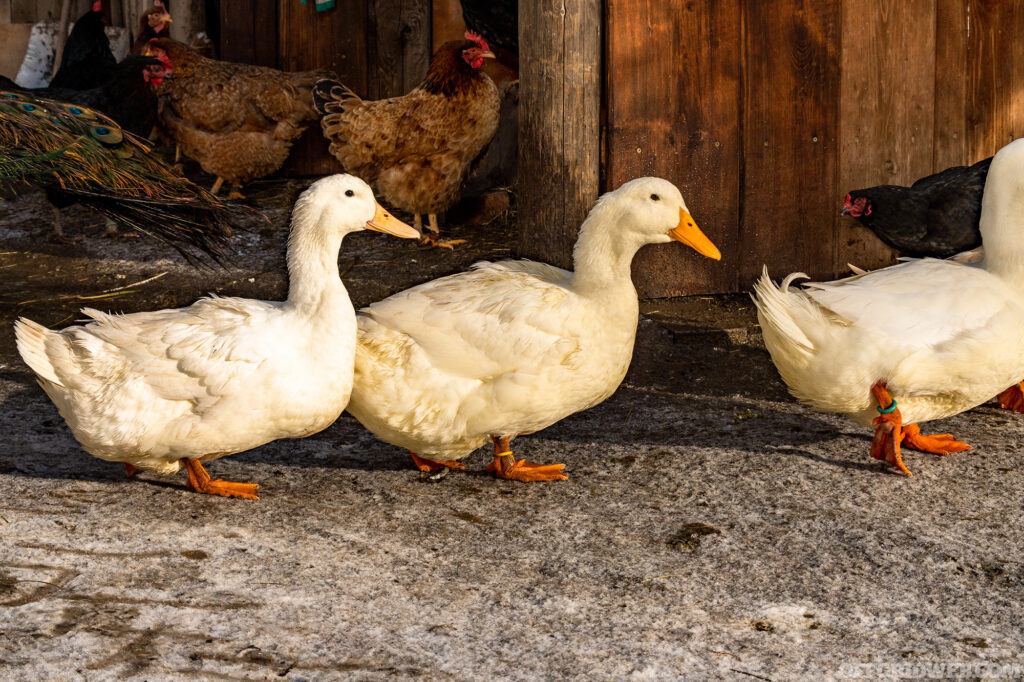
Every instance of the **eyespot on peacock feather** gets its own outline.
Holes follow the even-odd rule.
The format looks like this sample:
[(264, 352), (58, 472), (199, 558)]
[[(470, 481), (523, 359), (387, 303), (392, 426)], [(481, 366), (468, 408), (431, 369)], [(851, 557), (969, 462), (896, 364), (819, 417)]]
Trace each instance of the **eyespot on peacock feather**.
[(7, 90), (0, 90), (0, 194), (16, 194), (26, 185), (57, 189), (128, 227), (169, 244), (192, 262), (197, 262), (197, 248), (218, 262), (224, 262), (226, 245), (231, 232), (229, 224), (231, 209), (212, 194), (179, 175), (152, 153), (149, 145), (142, 139), (124, 130), (109, 117), (87, 107)]

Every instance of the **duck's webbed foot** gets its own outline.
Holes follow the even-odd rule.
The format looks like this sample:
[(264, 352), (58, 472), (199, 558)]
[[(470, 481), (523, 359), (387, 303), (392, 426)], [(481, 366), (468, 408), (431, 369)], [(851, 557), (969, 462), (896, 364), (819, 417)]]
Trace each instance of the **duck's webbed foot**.
[(434, 472), (445, 468), (450, 469), (456, 469), (461, 470), (465, 468), (464, 464), (458, 461), (452, 460), (433, 460), (421, 457), (412, 451), (408, 451), (418, 469), (423, 472)]
[(917, 424), (907, 424), (903, 429), (903, 446), (918, 451), (941, 455), (969, 450), (971, 446), (957, 440), (950, 433), (926, 435), (922, 434)]
[(258, 500), (259, 498), (255, 491), (259, 488), (258, 484), (232, 482), (219, 479), (212, 480), (199, 460), (186, 458), (184, 461), (188, 472), (188, 486), (197, 492), (209, 494)]
[(871, 447), (871, 456), (890, 463), (906, 475), (912, 475), (903, 462), (901, 454), (901, 445), (914, 450), (942, 455), (972, 449), (968, 444), (958, 441), (950, 434), (923, 435), (917, 424), (903, 425), (901, 415), (896, 403), (889, 394), (884, 382), (878, 382), (872, 388), (872, 392), (878, 404), (879, 415), (873, 422), (876, 428)]
[(997, 395), (1000, 406), (1005, 409), (1010, 409), (1019, 413), (1024, 413), (1024, 386), (1024, 382), (1020, 382), (1012, 386)]
[(487, 471), (501, 478), (526, 482), (543, 481), (568, 480), (568, 475), (563, 472), (565, 464), (550, 464), (546, 465), (529, 462), (524, 459), (516, 460), (508, 447), (509, 437), (493, 438), (495, 450), (493, 462), (487, 467)]

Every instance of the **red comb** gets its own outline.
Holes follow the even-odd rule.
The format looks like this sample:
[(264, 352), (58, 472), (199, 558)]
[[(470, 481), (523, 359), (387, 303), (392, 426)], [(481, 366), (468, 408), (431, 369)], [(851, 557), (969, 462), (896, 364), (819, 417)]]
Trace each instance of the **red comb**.
[(471, 31), (467, 30), (464, 35), (465, 39), (475, 42), (484, 52), (490, 51), (487, 43), (478, 33)]
[(102, 12), (102, 0), (95, 0), (92, 5), (92, 12)]

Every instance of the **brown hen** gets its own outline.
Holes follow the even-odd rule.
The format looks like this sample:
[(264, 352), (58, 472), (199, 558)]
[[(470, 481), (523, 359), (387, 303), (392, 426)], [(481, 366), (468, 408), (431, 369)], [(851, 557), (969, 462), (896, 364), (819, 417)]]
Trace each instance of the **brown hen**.
[[(349, 89), (336, 81), (319, 81), (314, 90), (316, 109), (324, 114), (321, 124), (331, 152), (349, 172), (375, 185), (378, 193), (388, 204), (414, 214), (415, 225), (429, 242), (449, 248), (459, 241), (438, 241), (437, 214), (446, 210), (458, 199), (463, 183), (495, 134), (498, 125), (500, 101), (496, 85), (480, 68), (486, 58), (494, 58), (484, 39), (467, 31), (466, 40), (447, 42), (432, 57), (425, 80), (405, 96), (365, 102)], [(424, 233), (421, 216), (428, 213), (429, 231)]]
[(225, 180), (233, 185), (232, 198), (242, 197), (239, 190), (245, 182), (271, 174), (279, 169), (286, 159), (294, 142), (317, 116), (312, 100), (312, 87), (320, 79), (337, 77), (328, 70), (289, 73), (270, 68), (219, 61), (203, 57), (181, 43), (167, 38), (150, 40), (148, 52), (160, 59), (165, 68), (162, 77), (152, 80), (160, 102), (159, 118), (164, 131), (180, 148), (182, 153), (196, 160), (205, 171), (218, 177), (211, 192), (216, 193)]

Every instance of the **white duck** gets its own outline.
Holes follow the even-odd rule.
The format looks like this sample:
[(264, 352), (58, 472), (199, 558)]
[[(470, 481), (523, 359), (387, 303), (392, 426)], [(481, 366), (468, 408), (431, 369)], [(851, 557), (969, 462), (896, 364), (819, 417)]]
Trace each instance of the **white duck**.
[(210, 296), (186, 308), (116, 315), (85, 309), (92, 322), (54, 332), (23, 317), (15, 323), (18, 349), (84, 449), (100, 459), (124, 462), (130, 476), (136, 467), (169, 474), (187, 466), (190, 486), (199, 492), (256, 499), (256, 485), (210, 479), (200, 462), (247, 450), (279, 438), (308, 436), (329, 426), (342, 413), (351, 391), (356, 316), (336, 265), (340, 246), (346, 234), (367, 228), (415, 239), (419, 233), (391, 216), (377, 204), (368, 185), (351, 175), (335, 175), (317, 181), (301, 195), (293, 210), (287, 258), (290, 279), (288, 300), (280, 302)]
[(766, 271), (755, 287), (755, 301), (766, 344), (774, 362), (793, 395), (816, 410), (843, 413), (859, 423), (878, 425), (870, 453), (909, 474), (900, 454), (900, 446), (940, 454), (970, 449), (949, 434), (923, 436), (915, 423), (951, 416), (980, 404), (1024, 375), (1024, 138), (1005, 146), (993, 159), (982, 199), (981, 230), (984, 246), (984, 260), (975, 266), (937, 259), (915, 260), (833, 282), (807, 284), (803, 289), (790, 288), (794, 279), (807, 275), (792, 273), (776, 288)]
[(678, 240), (717, 260), (721, 254), (694, 223), (677, 188), (663, 179), (641, 177), (600, 198), (581, 227), (574, 253), (575, 272), (528, 260), (475, 264), (474, 270), (438, 279), (399, 293), (359, 311), (354, 389), (348, 410), (382, 441), (407, 448), (422, 471), (464, 467), (457, 461), (488, 441), (494, 442), (494, 461), (487, 469), (500, 477), (528, 481), (567, 479), (563, 464), (539, 465), (512, 458), (508, 443), (515, 435), (532, 433), (609, 398), (625, 376), (631, 358), (638, 317), (638, 302), (629, 267), (637, 250), (648, 244)]

